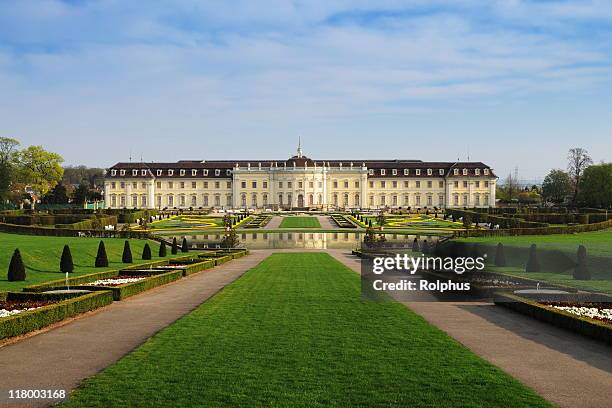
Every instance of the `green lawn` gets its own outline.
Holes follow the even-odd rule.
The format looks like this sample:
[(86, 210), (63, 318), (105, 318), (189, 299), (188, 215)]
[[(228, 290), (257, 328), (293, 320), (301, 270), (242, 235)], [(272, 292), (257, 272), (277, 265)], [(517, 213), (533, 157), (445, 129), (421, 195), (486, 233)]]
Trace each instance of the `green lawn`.
[[(584, 233), (529, 236), (490, 237), (461, 239), (457, 241), (479, 243), (492, 246), (490, 252), (493, 257), (494, 252), (493, 247), (500, 241), (506, 248), (506, 258), (509, 266), (503, 267), (488, 267), (487, 270), (515, 275), (573, 287), (584, 290), (612, 293), (612, 230)], [(572, 268), (565, 270), (557, 269), (534, 273), (525, 273), (525, 267), (528, 249), (531, 244), (537, 244), (538, 251), (558, 251), (575, 261), (578, 245), (584, 245), (587, 250), (587, 264), (592, 276), (592, 280), (586, 281), (578, 281), (573, 279)], [(546, 268), (547, 264), (554, 266), (555, 259), (561, 259), (552, 252), (550, 256), (540, 256), (543, 268)]]
[(288, 217), (284, 217), (278, 228), (322, 228), (317, 218), (312, 216), (290, 216)]
[(320, 406), (501, 407), (539, 407), (550, 406), (546, 401), (499, 369), (480, 358), (402, 305), (393, 301), (378, 303), (361, 300), (359, 276), (326, 254), (320, 253), (294, 253), (273, 255), (186, 316), (154, 336), (134, 351), (97, 375), (84, 382), (65, 405), (69, 407), (99, 407), (122, 406), (147, 407), (238, 406)]
[[(94, 263), (100, 239), (92, 238), (60, 237), (48, 237), (0, 233), (0, 291), (19, 290), (25, 286), (42, 283), (48, 281), (62, 279), (65, 275), (58, 270), (63, 246), (67, 243), (70, 247), (75, 267), (73, 276), (122, 268), (126, 265), (121, 262), (124, 243), (125, 239), (104, 239), (109, 262), (109, 268), (95, 268)], [(11, 257), (15, 248), (19, 248), (26, 268), (27, 280), (20, 282), (8, 282), (6, 277)], [(140, 259), (145, 242), (149, 242), (152, 250), (153, 260), (157, 259), (159, 244), (153, 241), (137, 240), (130, 240), (130, 244), (134, 262), (138, 263), (147, 262)], [(172, 256), (168, 246), (167, 250), (168, 256)]]

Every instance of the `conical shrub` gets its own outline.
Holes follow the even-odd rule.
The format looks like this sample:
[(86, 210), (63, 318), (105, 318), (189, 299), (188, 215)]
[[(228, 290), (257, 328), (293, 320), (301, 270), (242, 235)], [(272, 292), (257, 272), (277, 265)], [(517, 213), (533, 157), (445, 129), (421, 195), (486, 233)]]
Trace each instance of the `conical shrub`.
[(178, 246), (176, 237), (174, 237), (172, 243), (171, 252), (173, 255), (178, 253)]
[(145, 260), (151, 260), (152, 258), (152, 256), (151, 249), (148, 243), (145, 243), (142, 254), (142, 259)]
[(586, 263), (587, 259), (587, 253), (586, 249), (583, 245), (579, 245), (577, 253), (577, 265), (574, 271), (573, 275), (574, 279), (579, 280), (591, 280), (591, 275)]
[(73, 272), (74, 268), (74, 266), (70, 249), (68, 245), (65, 245), (61, 256), (60, 265), (60, 271), (64, 273), (69, 273)]
[(183, 238), (182, 244), (181, 251), (184, 252), (184, 253), (189, 251), (187, 240), (186, 238)]
[(125, 263), (132, 263), (133, 259), (129, 241), (125, 240), (124, 247), (122, 257), (122, 262)]
[(420, 247), (419, 242), (417, 238), (414, 238), (412, 245), (412, 251), (415, 252), (420, 252)]
[(498, 243), (496, 250), (494, 261), (495, 266), (503, 267), (506, 266), (506, 259), (505, 254), (504, 247), (502, 243)]
[(108, 267), (109, 265), (108, 259), (106, 251), (104, 242), (100, 241), (95, 261), (95, 267)]
[(26, 281), (26, 274), (25, 269), (19, 249), (15, 249), (10, 262), (8, 271), (7, 280), (10, 281)]
[(530, 247), (529, 252), (529, 256), (526, 267), (526, 272), (539, 272), (541, 269), (538, 259), (537, 254), (536, 246), (537, 245), (533, 244)]
[(158, 256), (160, 257), (164, 257), (167, 255), (166, 250), (166, 245), (164, 241), (162, 241), (160, 245), (159, 250)]

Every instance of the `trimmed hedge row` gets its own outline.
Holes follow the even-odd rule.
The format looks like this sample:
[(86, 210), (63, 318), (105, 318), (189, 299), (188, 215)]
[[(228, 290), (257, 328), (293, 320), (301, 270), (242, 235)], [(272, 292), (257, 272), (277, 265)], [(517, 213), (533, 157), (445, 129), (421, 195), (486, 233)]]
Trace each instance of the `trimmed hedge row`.
[(119, 301), (129, 297), (161, 285), (169, 283), (180, 279), (183, 275), (183, 271), (179, 270), (172, 270), (172, 271), (153, 276), (140, 281), (117, 286), (112, 287), (102, 286), (77, 286), (74, 288), (83, 289), (87, 289), (97, 291), (111, 291), (114, 300)]
[(147, 210), (144, 210), (128, 212), (119, 212), (117, 215), (119, 223), (133, 223), (137, 220), (145, 217), (154, 216), (157, 214), (157, 210), (151, 209)]
[(516, 228), (493, 230), (458, 230), (453, 232), (454, 237), (483, 237), (504, 236), (527, 235), (542, 235), (565, 234), (597, 231), (605, 229), (612, 228), (612, 220), (608, 220), (600, 223), (559, 226), (553, 226), (537, 228)]
[(263, 214), (259, 215), (253, 216), (243, 228), (249, 229), (254, 228), (262, 228), (266, 226), (272, 218), (272, 216), (267, 214)]
[(502, 306), (537, 319), (571, 331), (577, 333), (612, 344), (612, 326), (604, 322), (578, 316), (567, 312), (543, 305), (531, 300), (518, 296), (510, 294), (500, 294), (493, 300), (496, 305)]
[[(26, 334), (31, 331), (38, 330), (67, 318), (111, 304), (113, 300), (112, 293), (107, 290), (94, 292), (79, 296), (63, 299), (57, 303), (3, 318), (0, 318), (0, 339)], [(15, 293), (9, 292), (4, 295), (4, 300), (56, 300), (52, 297), (45, 294), (23, 293)]]
[(348, 217), (348, 216), (340, 214), (332, 214), (330, 217), (339, 228), (357, 228), (357, 227)]
[(207, 269), (214, 268), (215, 264), (214, 260), (211, 259), (203, 260), (199, 258), (194, 258), (192, 257), (188, 259), (182, 258), (173, 260), (168, 264), (177, 264), (176, 269), (182, 271), (184, 277)]
[(155, 239), (148, 232), (130, 231), (112, 231), (87, 229), (83, 230), (79, 229), (46, 227), (0, 223), (0, 232), (13, 233), (25, 235), (74, 237), (79, 236), (79, 233), (102, 238), (138, 238)]
[(486, 223), (488, 222), (499, 225), (503, 228), (530, 228), (547, 227), (548, 223), (526, 221), (520, 218), (511, 217), (507, 217), (468, 210), (454, 209), (447, 209), (446, 212), (448, 215), (452, 215), (455, 220), (459, 218), (467, 216), (471, 217), (472, 222)]

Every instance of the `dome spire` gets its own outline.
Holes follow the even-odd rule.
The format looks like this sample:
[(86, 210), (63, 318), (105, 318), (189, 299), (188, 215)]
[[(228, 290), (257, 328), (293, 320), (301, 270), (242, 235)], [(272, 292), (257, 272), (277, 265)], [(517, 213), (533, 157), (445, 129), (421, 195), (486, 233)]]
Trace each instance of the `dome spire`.
[(297, 158), (302, 158), (303, 156), (301, 145), (301, 136), (299, 136), (298, 139)]

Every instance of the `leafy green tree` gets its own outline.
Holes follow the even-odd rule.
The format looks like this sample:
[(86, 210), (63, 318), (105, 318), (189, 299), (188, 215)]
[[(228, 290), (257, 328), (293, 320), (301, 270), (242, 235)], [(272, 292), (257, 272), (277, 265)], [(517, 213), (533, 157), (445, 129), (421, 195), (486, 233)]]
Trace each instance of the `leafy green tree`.
[(592, 165), (585, 170), (580, 182), (580, 190), (579, 201), (584, 205), (589, 207), (604, 208), (610, 208), (612, 205), (612, 163), (603, 163), (605, 164)]
[(545, 178), (542, 185), (542, 197), (544, 201), (559, 204), (563, 202), (572, 192), (571, 181), (569, 176), (565, 171), (558, 169), (552, 169)]
[(107, 255), (104, 242), (100, 241), (98, 248), (98, 249), (95, 262), (95, 267), (108, 267), (109, 264)]
[(45, 151), (42, 146), (30, 146), (16, 153), (17, 158), (19, 178), (24, 183), (31, 186), (38, 193), (43, 196), (61, 180), (63, 175), (63, 169), (61, 166), (63, 159), (59, 154)]
[(83, 180), (75, 189), (72, 196), (74, 202), (78, 204), (83, 204), (87, 202), (89, 193), (89, 186), (85, 180)]
[(226, 248), (235, 248), (239, 246), (240, 242), (235, 229), (231, 228), (228, 228), (225, 233), (221, 243), (221, 247)]
[(19, 249), (15, 249), (10, 262), (8, 271), (7, 280), (10, 281), (25, 281), (26, 277), (25, 267), (20, 253)]
[(384, 211), (381, 210), (378, 214), (376, 218), (376, 221), (380, 228), (384, 227), (384, 226), (386, 219), (384, 212)]
[(574, 270), (573, 275), (574, 279), (579, 280), (590, 280), (591, 276), (590, 272), (587, 266), (587, 253), (586, 248), (582, 245), (580, 245), (577, 252), (577, 264)]
[(65, 245), (61, 256), (60, 265), (60, 271), (64, 273), (72, 273), (74, 269), (74, 266), (72, 257), (70, 249), (68, 245)]
[(11, 191), (11, 185), (15, 178), (15, 164), (16, 154), (19, 143), (17, 140), (9, 138), (0, 137), (0, 202), (3, 202), (9, 198), (9, 194)]
[(42, 197), (41, 202), (45, 204), (67, 204), (69, 200), (66, 187), (63, 183), (59, 183), (50, 191), (44, 196)]

